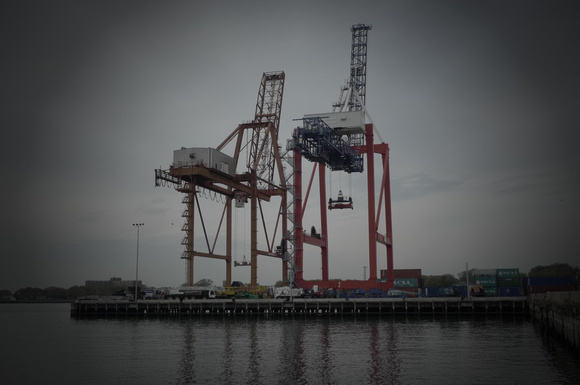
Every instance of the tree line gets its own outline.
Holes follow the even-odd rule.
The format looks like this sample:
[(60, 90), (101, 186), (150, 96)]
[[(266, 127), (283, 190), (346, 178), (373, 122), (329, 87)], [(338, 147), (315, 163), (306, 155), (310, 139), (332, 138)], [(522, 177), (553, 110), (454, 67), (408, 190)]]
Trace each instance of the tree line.
[[(6, 302), (11, 301), (25, 302), (56, 301), (73, 301), (83, 296), (96, 295), (102, 294), (103, 289), (99, 288), (83, 286), (73, 286), (67, 289), (65, 288), (51, 286), (44, 289), (36, 287), (27, 287), (19, 289), (13, 292), (5, 289), (0, 291), (0, 301)], [(113, 293), (107, 293), (107, 295), (111, 295)]]

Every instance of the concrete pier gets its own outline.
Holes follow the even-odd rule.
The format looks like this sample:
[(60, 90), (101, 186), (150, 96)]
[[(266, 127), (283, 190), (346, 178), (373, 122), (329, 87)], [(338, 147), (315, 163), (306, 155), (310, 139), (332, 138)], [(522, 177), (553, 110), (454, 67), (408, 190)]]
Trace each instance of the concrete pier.
[(530, 311), (534, 319), (539, 322), (545, 329), (553, 332), (563, 339), (575, 349), (580, 350), (580, 291), (572, 292), (556, 292), (541, 294), (532, 294), (529, 299), (530, 307)]
[(452, 297), (448, 298), (390, 298), (310, 299), (296, 298), (292, 300), (276, 299), (225, 299), (173, 300), (108, 301), (96, 300), (87, 300), (77, 301), (71, 305), (71, 317), (117, 316), (154, 316), (199, 315), (207, 314), (218, 315), (238, 314), (243, 315), (321, 315), (346, 314), (387, 315), (392, 314), (417, 315), (456, 314), (460, 315), (483, 314), (529, 314), (527, 297), (484, 297), (465, 299)]

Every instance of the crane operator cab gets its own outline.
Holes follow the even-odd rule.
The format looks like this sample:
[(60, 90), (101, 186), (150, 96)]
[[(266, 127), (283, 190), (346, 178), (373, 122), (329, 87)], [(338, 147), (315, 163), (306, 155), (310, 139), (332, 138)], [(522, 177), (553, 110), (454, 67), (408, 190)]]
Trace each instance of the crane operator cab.
[(329, 199), (328, 204), (328, 208), (329, 210), (338, 209), (349, 209), (347, 208), (353, 209), (353, 202), (351, 197), (350, 196), (347, 200), (343, 195), (342, 190), (339, 190), (337, 200)]

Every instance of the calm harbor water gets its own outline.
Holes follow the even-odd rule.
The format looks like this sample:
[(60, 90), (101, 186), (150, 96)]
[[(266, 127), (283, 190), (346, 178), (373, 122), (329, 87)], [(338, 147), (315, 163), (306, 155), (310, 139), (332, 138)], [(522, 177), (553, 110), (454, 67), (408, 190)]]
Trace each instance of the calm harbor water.
[(580, 356), (544, 334), (525, 316), (479, 317), (343, 317), (339, 316), (277, 317), (202, 316), (188, 317), (71, 319), (69, 315), (70, 304), (0, 304), (1, 345), (0, 350), (0, 384), (320, 384), (580, 384)]

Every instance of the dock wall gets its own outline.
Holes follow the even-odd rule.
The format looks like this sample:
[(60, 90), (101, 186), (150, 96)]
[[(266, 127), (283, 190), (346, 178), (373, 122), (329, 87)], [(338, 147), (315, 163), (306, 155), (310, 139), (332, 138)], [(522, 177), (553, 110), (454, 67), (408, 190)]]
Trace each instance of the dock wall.
[(552, 292), (540, 294), (531, 294), (529, 297), (529, 303), (530, 311), (535, 321), (539, 322), (546, 330), (552, 331), (577, 350), (580, 350), (580, 291), (572, 291), (568, 292)]
[(107, 316), (156, 316), (197, 315), (209, 314), (216, 315), (329, 315), (338, 314), (390, 315), (401, 314), (408, 315), (467, 314), (529, 314), (528, 302), (526, 297), (462, 299), (458, 297), (450, 298), (402, 298), (308, 299), (296, 298), (292, 300), (274, 299), (233, 299), (167, 300), (111, 301), (77, 301), (71, 305), (71, 316), (76, 317)]

